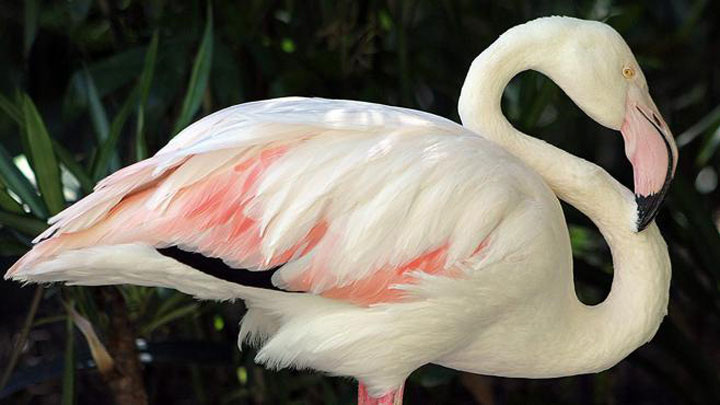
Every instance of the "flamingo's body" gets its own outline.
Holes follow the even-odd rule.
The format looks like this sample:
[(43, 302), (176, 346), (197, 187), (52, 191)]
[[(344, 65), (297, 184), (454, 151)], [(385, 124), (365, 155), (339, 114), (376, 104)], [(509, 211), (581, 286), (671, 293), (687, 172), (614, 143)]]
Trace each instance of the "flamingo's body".
[[(473, 64), (461, 98), (461, 114), (467, 127), (418, 111), (359, 102), (300, 98), (287, 98), (245, 104), (222, 110), (190, 126), (153, 157), (122, 170), (104, 180), (94, 193), (58, 215), (34, 248), (7, 273), (15, 279), (41, 282), (58, 281), (86, 285), (125, 283), (171, 287), (207, 299), (245, 299), (249, 309), (239, 336), (261, 345), (257, 360), (273, 367), (305, 367), (358, 378), (368, 388), (368, 398), (385, 395), (382, 400), (398, 402), (405, 378), (419, 366), (431, 362), (479, 373), (508, 376), (547, 377), (599, 371), (608, 368), (653, 336), (666, 309), (669, 268), (666, 248), (654, 223), (645, 232), (633, 195), (597, 167), (536, 140), (521, 138), (499, 114), (499, 94), (520, 65), (491, 80), (476, 77), (502, 60), (512, 36), (507, 34)], [(556, 193), (589, 215), (608, 239), (615, 260), (616, 280), (606, 303), (587, 308), (575, 298), (568, 232)], [(273, 268), (272, 285), (284, 292), (245, 286), (208, 275), (163, 253), (170, 246), (222, 259), (227, 266), (261, 273)], [(673, 170), (676, 158), (671, 136), (661, 133), (669, 155), (656, 154), (657, 140), (640, 138), (628, 152), (635, 167), (652, 166), (640, 174), (644, 197), (658, 194), (655, 166), (634, 155), (650, 156)], [(570, 26), (579, 30), (609, 30), (605, 25), (552, 17), (527, 24), (524, 30)], [(621, 127), (611, 112), (603, 110), (564, 87), (580, 106), (608, 127)], [(623, 132), (630, 139), (645, 128), (627, 116), (624, 98), (621, 118), (637, 131)]]

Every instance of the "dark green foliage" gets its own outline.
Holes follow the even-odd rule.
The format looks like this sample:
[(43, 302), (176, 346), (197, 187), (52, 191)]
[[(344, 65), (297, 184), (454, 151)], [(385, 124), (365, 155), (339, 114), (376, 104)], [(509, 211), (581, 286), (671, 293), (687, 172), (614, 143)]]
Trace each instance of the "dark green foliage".
[[(656, 102), (676, 136), (681, 157), (676, 178), (658, 222), (670, 248), (674, 272), (669, 316), (652, 342), (609, 371), (595, 375), (536, 381), (472, 376), (430, 365), (411, 375), (406, 392), (407, 403), (476, 403), (521, 404), (707, 404), (720, 402), (720, 237), (718, 232), (720, 145), (720, 8), (717, 2), (698, 0), (660, 0), (652, 2), (609, 0), (474, 1), (426, 0), (391, 1), (267, 0), (225, 1), (48, 1), (0, 2), (0, 259), (3, 271), (28, 248), (30, 239), (45, 228), (44, 220), (92, 189), (95, 182), (118, 168), (151, 155), (187, 124), (222, 107), (286, 94), (354, 99), (418, 108), (457, 120), (455, 105), (466, 70), (473, 58), (507, 28), (542, 15), (563, 14), (609, 22), (626, 38), (646, 73)], [(139, 349), (146, 362), (144, 376), (151, 403), (352, 403), (355, 393), (352, 381), (305, 372), (268, 372), (252, 363), (253, 350), (236, 350), (237, 325), (244, 311), (241, 304), (199, 303), (175, 291), (127, 286), (118, 288), (138, 337), (143, 339)], [(33, 289), (0, 281), (0, 374), (10, 369), (11, 359), (20, 359), (1, 397), (8, 403), (106, 403), (109, 393), (89, 362), (87, 343), (75, 330), (63, 304), (72, 303), (106, 343), (113, 337), (108, 311), (99, 298), (99, 289), (55, 286), (34, 297), (40, 308), (32, 305)], [(528, 71), (512, 81), (503, 98), (504, 110), (516, 127), (599, 164), (625, 184), (632, 183), (630, 166), (624, 156), (620, 136), (589, 120), (549, 79)], [(573, 244), (578, 293), (587, 304), (603, 301), (612, 278), (611, 253), (591, 222), (569, 206), (565, 206)], [(27, 334), (27, 345), (12, 340)]]

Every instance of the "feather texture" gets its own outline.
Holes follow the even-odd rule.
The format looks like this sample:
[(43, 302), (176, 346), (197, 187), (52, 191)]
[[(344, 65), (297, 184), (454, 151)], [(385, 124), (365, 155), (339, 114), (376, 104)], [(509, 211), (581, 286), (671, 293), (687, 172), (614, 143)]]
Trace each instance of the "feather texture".
[[(611, 367), (654, 335), (667, 309), (670, 269), (667, 247), (652, 220), (678, 159), (676, 147), (649, 94), (637, 62), (619, 34), (603, 23), (551, 16), (510, 29), (473, 62), (460, 95), (459, 112), (468, 130), (448, 120), (417, 111), (359, 102), (298, 98), (286, 98), (245, 104), (222, 110), (191, 125), (150, 159), (124, 169), (102, 181), (91, 195), (54, 217), (34, 248), (8, 271), (6, 277), (29, 282), (65, 281), (72, 284), (95, 285), (126, 283), (171, 287), (204, 299), (244, 299), (249, 309), (239, 337), (260, 346), (256, 360), (272, 367), (312, 368), (361, 380), (360, 400), (372, 403), (400, 399), (403, 382), (412, 371), (429, 362), (478, 373), (516, 377), (552, 377), (600, 371)], [(637, 134), (626, 133), (631, 159), (647, 161), (635, 168), (665, 178), (650, 211), (639, 212), (633, 194), (597, 166), (515, 130), (501, 114), (502, 91), (513, 76), (526, 69), (535, 69), (553, 79), (588, 115), (607, 127), (621, 129), (629, 100), (644, 117), (623, 129), (663, 138), (632, 144)], [(579, 301), (574, 292), (570, 240), (560, 205), (553, 192), (592, 219), (609, 244), (616, 273), (610, 294), (602, 304), (590, 307)], [(208, 275), (157, 251), (172, 246), (221, 259), (228, 265), (258, 272), (273, 268), (272, 282), (295, 293), (242, 286)], [(621, 74), (621, 66), (634, 66), (638, 74), (629, 79)], [(656, 151), (635, 151), (634, 146)]]
[[(124, 282), (172, 287), (205, 299), (245, 299), (250, 309), (241, 330), (241, 337), (262, 345), (257, 360), (274, 367), (307, 367), (361, 378), (375, 395), (398, 386), (413, 369), (453, 351), (466, 329), (468, 323), (483, 319), (454, 296), (475, 297), (477, 308), (489, 308), (480, 290), (492, 287), (482, 279), (496, 271), (520, 271), (504, 262), (523, 263), (535, 254), (538, 263), (551, 262), (547, 246), (567, 239), (562, 229), (545, 226), (519, 232), (517, 222), (552, 223), (562, 219), (558, 203), (540, 178), (516, 159), (487, 140), (450, 121), (416, 111), (357, 102), (292, 98), (251, 103), (223, 110), (193, 124), (150, 159), (121, 170), (99, 184), (95, 192), (56, 216), (33, 250), (8, 271), (10, 276), (27, 281), (67, 281), (75, 284), (96, 285)], [(196, 271), (153, 250), (172, 245), (222, 260), (230, 266), (258, 271), (283, 265), (273, 276), (274, 285), (306, 295), (239, 287)], [(426, 354), (403, 359), (398, 347), (421, 344)], [(374, 325), (358, 333), (346, 334), (352, 324)], [(434, 319), (432, 327), (415, 320), (429, 317)], [(376, 362), (366, 360), (370, 352)]]

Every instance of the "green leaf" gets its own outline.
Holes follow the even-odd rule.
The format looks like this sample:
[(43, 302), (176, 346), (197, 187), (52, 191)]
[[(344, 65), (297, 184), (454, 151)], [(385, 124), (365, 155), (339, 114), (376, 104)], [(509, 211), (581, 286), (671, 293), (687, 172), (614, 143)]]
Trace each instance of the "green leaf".
[(131, 111), (137, 100), (139, 93), (139, 87), (136, 86), (128, 97), (115, 117), (111, 125), (109, 136), (101, 146), (94, 165), (93, 170), (92, 177), (95, 182), (107, 175), (110, 165), (110, 161), (115, 151), (115, 147), (125, 124), (130, 115)]
[(15, 103), (10, 100), (6, 97), (0, 93), (0, 109), (3, 111), (22, 128), (24, 124), (23, 119), (22, 111), (15, 105)]
[(210, 88), (206, 93), (212, 94), (213, 102), (222, 106), (237, 104), (241, 100), (245, 99), (243, 84), (243, 80), (244, 70), (240, 68), (234, 52), (231, 48), (224, 44), (216, 37), (213, 46), (213, 57), (211, 73), (212, 79), (209, 84)]
[(92, 0), (75, 0), (73, 1), (69, 1), (65, 3), (66, 5), (67, 11), (71, 19), (75, 23), (81, 22), (86, 19), (89, 12)]
[(682, 148), (687, 145), (706, 132), (720, 125), (720, 105), (717, 106), (696, 123), (676, 137), (676, 141), (679, 148)]
[(719, 126), (710, 134), (708, 135), (704, 141), (696, 158), (696, 164), (698, 167), (702, 167), (708, 164), (711, 158), (713, 157), (720, 146), (720, 126)]
[(714, 225), (712, 213), (700, 200), (694, 197), (697, 195), (691, 182), (685, 176), (676, 176), (671, 187), (668, 202), (675, 221), (686, 233), (685, 237), (690, 247), (698, 252), (695, 256), (703, 265), (697, 269), (705, 269), (707, 277), (720, 281), (720, 269), (717, 265), (720, 261), (720, 235)]
[(36, 318), (32, 325), (34, 328), (40, 326), (68, 320), (66, 315), (57, 315), (55, 316), (47, 316), (49, 317)]
[(5, 148), (0, 143), (0, 176), (7, 187), (20, 197), (23, 203), (27, 204), (31, 211), (37, 216), (41, 218), (45, 218), (49, 215), (47, 209), (39, 197), (30, 181), (23, 175), (15, 165), (12, 158)]
[(140, 99), (138, 104), (137, 113), (135, 147), (136, 159), (139, 161), (145, 159), (148, 154), (144, 133), (145, 115), (146, 104), (154, 73), (156, 59), (159, 39), (159, 34), (157, 30), (153, 33), (152, 39), (145, 57), (145, 64), (140, 79)]
[(89, 65), (85, 68), (77, 71), (71, 76), (63, 102), (63, 111), (65, 116), (71, 118), (87, 109), (89, 101), (87, 97), (88, 91), (85, 76), (86, 69), (93, 78), (100, 99), (130, 83), (135, 79), (141, 70), (145, 51), (143, 47), (137, 47), (113, 55), (103, 60)]
[(173, 310), (176, 306), (182, 302), (187, 299), (187, 295), (175, 291), (171, 291), (170, 296), (162, 299), (158, 305), (154, 315), (156, 319), (162, 317)]
[(20, 214), (24, 214), (24, 211), (21, 204), (20, 204), (14, 199), (10, 195), (4, 187), (0, 187), (0, 208), (1, 208), (9, 212)]
[(40, 192), (51, 214), (55, 214), (64, 209), (65, 203), (62, 191), (62, 186), (60, 178), (60, 171), (52, 145), (52, 142), (41, 117), (29, 96), (25, 95), (23, 101), (23, 109), (25, 125), (25, 135), (29, 149), (30, 161), (33, 167)]
[(34, 218), (28, 216), (16, 214), (4, 211), (0, 211), (0, 225), (9, 227), (17, 230), (29, 235), (35, 236), (39, 234), (48, 227), (44, 221)]
[(140, 161), (146, 159), (148, 156), (148, 150), (147, 143), (145, 138), (144, 129), (145, 121), (144, 106), (138, 106), (137, 115), (136, 126), (135, 149), (135, 157), (136, 161)]
[(156, 296), (155, 289), (147, 287), (128, 285), (121, 286), (118, 286), (118, 289), (124, 298), (128, 312), (132, 314), (131, 316), (135, 316), (139, 317), (143, 316), (149, 304), (154, 296)]
[[(74, 327), (74, 322), (72, 317), (69, 313), (66, 322), (66, 341), (64, 361), (64, 366), (62, 390), (62, 405), (71, 405), (75, 403), (75, 362)], [(71, 302), (65, 305), (72, 307), (73, 303)]]
[[(86, 83), (88, 101), (91, 119), (96, 135), (97, 140), (100, 145), (109, 138), (110, 127), (105, 109), (99, 96), (93, 79), (87, 67), (84, 71), (84, 79)], [(112, 153), (110, 165), (113, 168), (120, 168), (120, 160), (116, 150)]]
[(173, 132), (173, 136), (179, 132), (189, 124), (200, 106), (207, 86), (212, 62), (213, 36), (213, 28), (212, 5), (208, 1), (207, 14), (207, 21), (203, 37), (194, 62), (188, 87), (182, 106), (180, 114), (177, 120)]
[(107, 314), (99, 308), (94, 293), (91, 288), (75, 286), (65, 286), (63, 289), (72, 300), (74, 303), (77, 310), (93, 324), (102, 330), (107, 330), (108, 324)]
[(140, 335), (146, 336), (154, 330), (164, 325), (173, 321), (181, 318), (193, 313), (197, 312), (200, 307), (198, 303), (192, 303), (187, 305), (180, 307), (151, 322), (143, 327), (140, 331)]
[(144, 105), (147, 100), (154, 73), (155, 64), (156, 60), (159, 41), (159, 32), (155, 30), (152, 37), (151, 42), (146, 53), (144, 63), (143, 70), (140, 77), (140, 105)]
[[(523, 128), (531, 129), (536, 127), (543, 113), (547, 107), (555, 93), (557, 88), (549, 79), (542, 77), (540, 88), (533, 98), (529, 108), (522, 112), (523, 118), (522, 122)], [(532, 80), (532, 85), (536, 85), (536, 81)]]
[(421, 386), (431, 388), (446, 384), (454, 377), (458, 374), (456, 371), (441, 366), (433, 365), (427, 365), (418, 370), (417, 374), (413, 376), (413, 380), (417, 381)]
[(26, 59), (27, 58), (36, 36), (38, 23), (39, 5), (39, 0), (24, 0), (24, 25), (23, 48), (23, 53)]
[(53, 139), (53, 146), (58, 159), (65, 167), (78, 181), (84, 193), (88, 194), (93, 191), (94, 183), (90, 176), (80, 164), (76, 162), (71, 153), (60, 144), (60, 143)]
[[(11, 257), (17, 257), (21, 256), (29, 251), (29, 247), (15, 239), (4, 238), (0, 240), (0, 256)], [(36, 321), (34, 325), (38, 324)]]
[(92, 77), (88, 69), (85, 67), (84, 74), (84, 78), (86, 82), (88, 100), (91, 119), (99, 144), (100, 143), (106, 140), (109, 135), (109, 124), (106, 112), (102, 104)]

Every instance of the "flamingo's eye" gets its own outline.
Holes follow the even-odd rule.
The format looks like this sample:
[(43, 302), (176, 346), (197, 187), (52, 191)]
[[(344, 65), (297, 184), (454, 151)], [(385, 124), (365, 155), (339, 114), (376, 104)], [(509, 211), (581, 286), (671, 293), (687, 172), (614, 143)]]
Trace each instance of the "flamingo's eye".
[(622, 72), (624, 77), (627, 79), (632, 79), (635, 75), (636, 74), (634, 69), (630, 67), (625, 67)]

